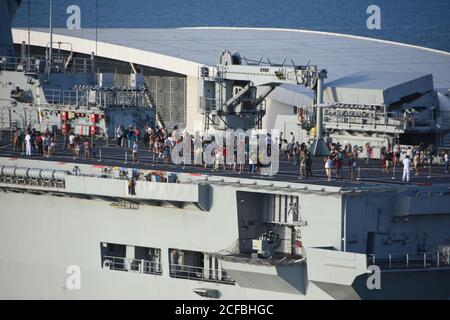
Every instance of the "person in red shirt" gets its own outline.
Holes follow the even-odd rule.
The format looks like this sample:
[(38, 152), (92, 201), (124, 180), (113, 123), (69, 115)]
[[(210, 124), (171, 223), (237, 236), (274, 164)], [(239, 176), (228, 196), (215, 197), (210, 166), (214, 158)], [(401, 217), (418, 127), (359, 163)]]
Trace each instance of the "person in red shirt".
[(137, 127), (136, 126), (134, 133), (135, 137), (135, 140), (138, 144), (140, 141), (139, 141), (140, 139), (140, 129)]
[(226, 158), (227, 150), (225, 144), (223, 144), (222, 149), (223, 165), (223, 169), (226, 170)]

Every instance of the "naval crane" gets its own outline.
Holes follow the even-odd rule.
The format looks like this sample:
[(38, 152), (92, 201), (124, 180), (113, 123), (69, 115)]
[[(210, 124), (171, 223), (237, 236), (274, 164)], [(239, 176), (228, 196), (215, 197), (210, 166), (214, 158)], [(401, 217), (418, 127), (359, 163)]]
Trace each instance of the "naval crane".
[(322, 114), (323, 98), (323, 82), (327, 75), (327, 69), (319, 69), (317, 65), (295, 65), (293, 60), (291, 65), (285, 65), (285, 61), (281, 64), (272, 64), (269, 59), (267, 64), (262, 63), (262, 58), (256, 63), (245, 58), (241, 58), (240, 54), (236, 52), (232, 54), (229, 50), (223, 50), (221, 54), (217, 65), (208, 67), (201, 67), (200, 72), (203, 82), (203, 94), (200, 99), (200, 110), (204, 117), (204, 130), (249, 129), (261, 129), (262, 119), (266, 112), (265, 98), (277, 87), (284, 84), (302, 85), (315, 91), (317, 110), (317, 133), (312, 148), (313, 155), (328, 155), (328, 149), (323, 138)]

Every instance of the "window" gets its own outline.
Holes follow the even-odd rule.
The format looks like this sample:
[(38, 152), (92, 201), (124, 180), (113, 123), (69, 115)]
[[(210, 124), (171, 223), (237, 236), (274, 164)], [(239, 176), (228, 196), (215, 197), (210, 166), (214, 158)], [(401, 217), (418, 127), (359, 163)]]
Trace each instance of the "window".
[(101, 248), (101, 264), (103, 269), (138, 273), (149, 274), (155, 274), (160, 275), (162, 274), (161, 261), (161, 250), (154, 248), (136, 246), (110, 243), (103, 242), (100, 244)]
[(203, 281), (224, 283), (227, 284), (234, 284), (234, 280), (224, 271), (221, 268), (218, 259), (210, 254), (194, 251), (175, 249), (170, 248), (169, 251), (169, 260), (170, 276), (174, 278), (181, 278), (185, 279)]

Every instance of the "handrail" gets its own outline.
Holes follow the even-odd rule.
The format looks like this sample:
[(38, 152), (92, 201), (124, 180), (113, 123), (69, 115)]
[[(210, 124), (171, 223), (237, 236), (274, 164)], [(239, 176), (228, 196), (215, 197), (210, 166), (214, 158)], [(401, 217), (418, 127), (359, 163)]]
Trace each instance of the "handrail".
[[(42, 72), (42, 67), (47, 65), (45, 56), (22, 57), (12, 56), (0, 56), (0, 69), (19, 71)], [(60, 54), (53, 57), (52, 72), (62, 73), (60, 72), (78, 73), (89, 73), (92, 69), (92, 62), (90, 58), (84, 58), (78, 57), (69, 59), (71, 56)], [(71, 63), (66, 64), (67, 60)], [(57, 58), (59, 58), (59, 63)]]
[(450, 267), (450, 258), (448, 254), (437, 251), (434, 255), (432, 252), (415, 253), (397, 254), (385, 254), (383, 255), (367, 254), (368, 265), (377, 265), (381, 268), (389, 269), (410, 268), (422, 268), (445, 267)]
[(324, 115), (324, 121), (332, 123), (354, 124), (363, 125), (387, 125), (399, 127), (403, 126), (403, 119), (401, 115), (395, 112), (376, 110), (357, 109), (343, 108), (334, 108), (326, 111)]
[(50, 89), (45, 88), (44, 91), (45, 98), (48, 104), (65, 105), (71, 105), (89, 107), (87, 106), (95, 105), (105, 107), (142, 107), (144, 108), (153, 107), (147, 103), (147, 99), (145, 95), (145, 91), (138, 91), (140, 90), (130, 91), (122, 90), (106, 91), (96, 90), (95, 88), (75, 89), (70, 90)]
[(228, 284), (234, 284), (235, 282), (224, 270), (210, 269), (205, 269), (207, 268), (193, 266), (176, 264), (170, 264), (170, 276), (174, 278), (181, 278), (190, 280), (194, 280), (210, 282), (214, 282)]
[(121, 257), (111, 256), (104, 256), (103, 268), (120, 271), (138, 272), (140, 273), (161, 275), (162, 273), (161, 263), (159, 262), (142, 259), (137, 259)]

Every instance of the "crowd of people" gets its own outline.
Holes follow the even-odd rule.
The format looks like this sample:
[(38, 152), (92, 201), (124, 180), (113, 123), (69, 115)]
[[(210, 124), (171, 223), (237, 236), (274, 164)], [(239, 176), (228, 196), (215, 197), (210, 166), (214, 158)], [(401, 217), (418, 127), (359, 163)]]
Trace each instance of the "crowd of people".
[(76, 135), (71, 131), (63, 133), (63, 150), (73, 154), (73, 159), (80, 159), (80, 155), (82, 148), (84, 152), (84, 159), (87, 160), (91, 159), (91, 150), (92, 148), (90, 139), (86, 137), (82, 138), (80, 135)]
[[(404, 158), (400, 164), (402, 151), (400, 145), (396, 144), (392, 149), (390, 146), (381, 149), (381, 161), (382, 171), (385, 173), (389, 173), (390, 166), (391, 167), (395, 168), (403, 164), (403, 171), (402, 180), (408, 182), (410, 181), (410, 176), (413, 171), (415, 176), (420, 175), (420, 168), (426, 165), (431, 166), (435, 152), (432, 144), (421, 143), (418, 145), (413, 147), (409, 146), (406, 150)], [(448, 151), (446, 151), (443, 157), (444, 165), (448, 166), (446, 159), (448, 156)], [(445, 169), (446, 174), (449, 169)]]
[[(233, 173), (242, 173), (245, 169), (247, 163), (249, 173), (259, 173), (263, 165), (261, 160), (264, 155), (260, 154), (254, 156), (250, 151), (250, 142), (248, 137), (243, 141), (235, 141), (233, 150), (228, 150), (226, 140), (222, 141), (216, 141), (214, 136), (209, 138), (197, 136), (193, 136), (186, 132), (182, 133), (176, 125), (171, 133), (165, 128), (145, 126), (142, 134), (139, 129), (130, 125), (128, 128), (121, 126), (117, 128), (116, 135), (116, 139), (117, 145), (123, 148), (132, 149), (133, 161), (138, 160), (138, 149), (140, 144), (152, 154), (152, 163), (159, 162), (168, 164), (173, 162), (172, 156), (174, 147), (183, 142), (190, 140), (191, 148), (193, 151), (193, 159), (188, 159), (196, 165), (202, 165), (206, 170), (211, 164), (211, 171), (216, 172), (222, 170), (229, 170)], [(187, 155), (180, 155), (183, 168), (188, 161)], [(208, 154), (208, 148), (213, 142), (217, 142), (217, 146), (210, 148), (211, 151), (207, 160), (205, 155)], [(270, 134), (266, 136), (267, 149), (270, 150), (271, 140)], [(243, 161), (238, 161), (238, 152), (244, 153)]]
[[(380, 150), (381, 171), (386, 174), (390, 174), (390, 168), (403, 167), (402, 181), (406, 182), (410, 182), (412, 171), (416, 176), (420, 175), (420, 167), (427, 165), (431, 166), (435, 152), (432, 144), (421, 143), (414, 147), (408, 146), (406, 151), (402, 151), (401, 147), (398, 143), (394, 146), (382, 147)], [(331, 181), (333, 169), (336, 174), (336, 179), (342, 179), (342, 169), (343, 165), (347, 164), (349, 174), (348, 179), (354, 179), (354, 173), (357, 166), (357, 160), (361, 151), (363, 151), (362, 147), (347, 145), (343, 148), (338, 144), (331, 144), (329, 147), (330, 151), (330, 155), (324, 159), (325, 165), (325, 170), (328, 181)], [(367, 166), (374, 158), (373, 152), (374, 148), (370, 143), (366, 143), (364, 148), (365, 152), (365, 162)], [(447, 149), (443, 156), (445, 173), (448, 173), (449, 161), (449, 153)]]
[(325, 166), (325, 170), (328, 181), (331, 181), (333, 169), (335, 171), (336, 179), (339, 180), (344, 180), (343, 171), (343, 167), (346, 165), (348, 168), (348, 179), (354, 179), (355, 175), (354, 173), (357, 166), (357, 161), (359, 154), (360, 148), (357, 146), (351, 146), (350, 144), (346, 144), (343, 149), (340, 144), (330, 144), (329, 146), (330, 154), (324, 158)]
[[(13, 131), (12, 140), (12, 146), (13, 150), (21, 150), (22, 154), (29, 156), (36, 155), (49, 158), (55, 154), (57, 143), (57, 138), (56, 133), (52, 132), (48, 129), (43, 132), (38, 131), (29, 124), (25, 130), (17, 128)], [(84, 159), (88, 161), (91, 157), (91, 141), (87, 138), (83, 139), (80, 135), (76, 135), (72, 132), (63, 133), (63, 150), (73, 154), (73, 159), (79, 159), (82, 148), (84, 152)]]
[(299, 166), (299, 178), (301, 179), (311, 177), (313, 176), (312, 169), (312, 157), (309, 146), (305, 143), (299, 143), (295, 138), (293, 132), (291, 132), (288, 139), (283, 138), (283, 133), (280, 134), (278, 141), (280, 160), (286, 160), (290, 163), (292, 161), (294, 166)]
[[(263, 167), (267, 166), (263, 160), (266, 156), (270, 156), (271, 145), (278, 146), (279, 159), (291, 163), (298, 168), (299, 178), (303, 179), (313, 176), (312, 163), (313, 158), (311, 154), (309, 145), (295, 140), (295, 136), (292, 131), (287, 139), (283, 137), (283, 133), (273, 139), (270, 134), (265, 135), (267, 149), (250, 152), (250, 141), (249, 137), (235, 141), (233, 150), (227, 150), (227, 145), (225, 139), (219, 144), (220, 148), (210, 148), (209, 161), (206, 161), (207, 148), (211, 143), (215, 142), (214, 138), (205, 138), (180, 131), (176, 125), (170, 133), (166, 128), (145, 126), (142, 131), (138, 128), (131, 125), (129, 127), (119, 126), (116, 131), (116, 139), (117, 145), (130, 151), (133, 163), (139, 162), (139, 150), (140, 146), (147, 149), (151, 155), (153, 163), (160, 162), (166, 164), (173, 163), (172, 152), (176, 145), (189, 139), (193, 148), (194, 165), (202, 165), (206, 170), (210, 164), (213, 172), (229, 170), (233, 173), (241, 173), (247, 170), (252, 174), (260, 172)], [(381, 172), (389, 174), (391, 168), (403, 167), (402, 181), (410, 181), (411, 174), (419, 175), (421, 166), (430, 165), (435, 154), (432, 144), (421, 143), (417, 146), (402, 150), (399, 144), (380, 148)], [(366, 143), (364, 147), (329, 143), (330, 154), (324, 158), (324, 167), (327, 180), (331, 181), (334, 173), (337, 180), (344, 180), (343, 167), (348, 174), (347, 179), (355, 179), (355, 171), (358, 166), (357, 160), (364, 151), (365, 164), (369, 164), (374, 158), (373, 152), (374, 148), (370, 143)], [(56, 134), (47, 130), (41, 133), (29, 125), (25, 130), (15, 129), (13, 133), (12, 142), (13, 150), (20, 150), (28, 156), (35, 155), (50, 157), (55, 153), (56, 143)], [(83, 150), (85, 160), (91, 159), (93, 146), (90, 139), (75, 134), (71, 131), (63, 133), (62, 150), (72, 154), (74, 159), (80, 159)], [(448, 149), (443, 156), (445, 172), (449, 173), (449, 154)], [(188, 160), (181, 155), (183, 168)]]
[(166, 128), (161, 128), (157, 127), (153, 129), (149, 126), (146, 126), (142, 135), (140, 129), (131, 125), (127, 129), (122, 125), (116, 129), (116, 137), (117, 145), (121, 147), (131, 149), (132, 151), (132, 159), (134, 163), (139, 161), (138, 155), (139, 151), (139, 146), (142, 144), (153, 154), (153, 162), (160, 160), (165, 164), (168, 164), (170, 160), (170, 153), (174, 146), (182, 141), (182, 137), (180, 137), (178, 128), (176, 126), (170, 135)]
[(55, 151), (56, 143), (56, 135), (48, 130), (44, 132), (39, 132), (32, 128), (27, 126), (26, 130), (22, 130), (18, 128), (14, 130), (13, 134), (12, 141), (13, 150), (21, 150), (23, 154), (30, 156), (34, 154), (40, 155), (44, 157), (49, 157), (53, 155)]

